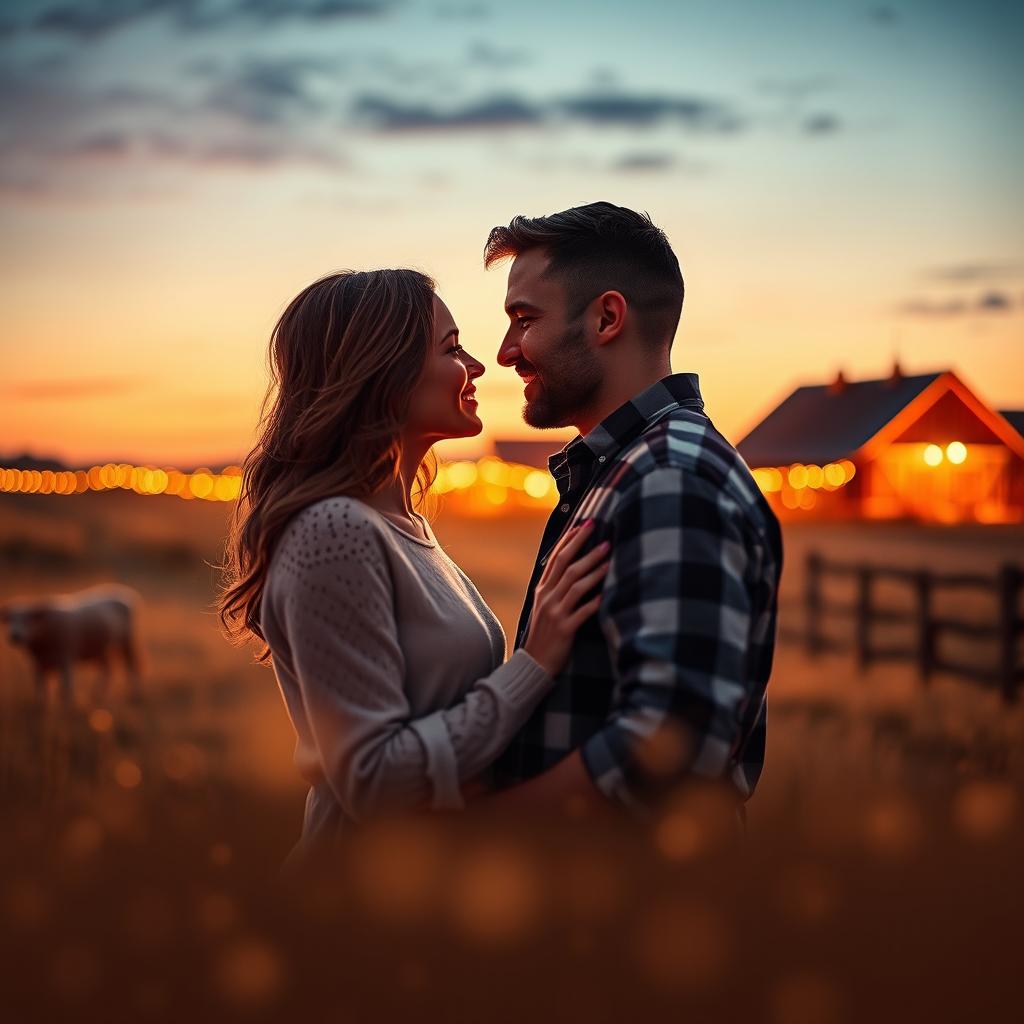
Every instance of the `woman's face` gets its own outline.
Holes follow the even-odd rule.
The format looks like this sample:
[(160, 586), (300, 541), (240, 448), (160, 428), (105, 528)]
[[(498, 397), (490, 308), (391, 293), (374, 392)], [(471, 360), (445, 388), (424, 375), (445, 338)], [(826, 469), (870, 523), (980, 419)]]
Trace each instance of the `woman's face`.
[(432, 345), (421, 376), (413, 393), (405, 431), (407, 435), (433, 440), (473, 436), (482, 432), (482, 424), (478, 416), (473, 381), (484, 373), (485, 367), (459, 345), (458, 329), (447, 306), (435, 295), (433, 300), (434, 322)]

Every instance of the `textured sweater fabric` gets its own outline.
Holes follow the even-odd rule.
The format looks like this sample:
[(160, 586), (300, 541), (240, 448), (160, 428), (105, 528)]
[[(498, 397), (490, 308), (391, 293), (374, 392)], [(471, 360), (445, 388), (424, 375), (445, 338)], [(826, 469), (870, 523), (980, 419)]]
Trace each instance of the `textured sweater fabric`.
[(309, 784), (302, 843), (343, 833), (351, 824), (378, 813), (428, 807), (438, 809), (463, 807), (460, 784), (478, 775), (495, 760), (554, 682), (522, 648), (505, 663), (505, 637), (501, 626), (469, 578), (444, 552), (424, 519), (425, 539), (417, 538), (363, 502), (349, 497), (329, 497), (307, 507), (289, 523), (272, 556), (260, 612), (261, 626), (271, 650), (274, 670), (296, 734), (295, 764)]

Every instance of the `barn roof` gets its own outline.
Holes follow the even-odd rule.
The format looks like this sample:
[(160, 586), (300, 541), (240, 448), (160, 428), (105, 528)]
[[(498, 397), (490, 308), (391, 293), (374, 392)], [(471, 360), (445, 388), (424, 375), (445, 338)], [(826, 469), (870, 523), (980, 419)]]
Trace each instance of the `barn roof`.
[(832, 384), (800, 386), (738, 443), (737, 448), (747, 463), (754, 467), (804, 463), (822, 465), (848, 457), (874, 436), (905, 407), (948, 370), (911, 376), (895, 376), (885, 379), (843, 383), (840, 388)]

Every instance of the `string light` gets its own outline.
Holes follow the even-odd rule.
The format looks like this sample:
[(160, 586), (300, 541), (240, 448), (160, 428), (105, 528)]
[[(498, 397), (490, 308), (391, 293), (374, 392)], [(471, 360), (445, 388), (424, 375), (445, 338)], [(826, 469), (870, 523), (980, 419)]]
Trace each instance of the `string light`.
[[(69, 495), (112, 490), (130, 490), (143, 496), (168, 495), (183, 499), (228, 502), (237, 500), (241, 492), (242, 472), (240, 466), (229, 466), (218, 472), (204, 466), (189, 472), (172, 467), (107, 463), (80, 470), (41, 470), (0, 467), (0, 492)], [(495, 507), (511, 501), (530, 507), (549, 507), (558, 495), (553, 481), (548, 473), (530, 466), (504, 461), (492, 455), (476, 461), (464, 460), (441, 464), (431, 491), (437, 494), (464, 492), (480, 496), (486, 506)]]

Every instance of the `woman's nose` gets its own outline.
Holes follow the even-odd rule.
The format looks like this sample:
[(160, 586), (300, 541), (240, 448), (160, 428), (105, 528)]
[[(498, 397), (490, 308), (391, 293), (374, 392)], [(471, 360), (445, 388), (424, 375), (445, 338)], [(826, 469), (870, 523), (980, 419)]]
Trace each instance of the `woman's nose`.
[(471, 380), (475, 379), (483, 375), (486, 369), (484, 365), (474, 358), (468, 368), (468, 375)]

